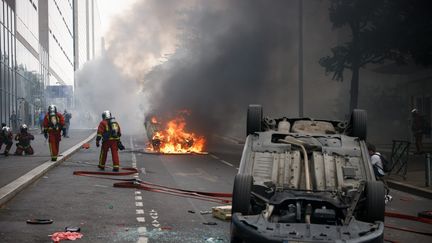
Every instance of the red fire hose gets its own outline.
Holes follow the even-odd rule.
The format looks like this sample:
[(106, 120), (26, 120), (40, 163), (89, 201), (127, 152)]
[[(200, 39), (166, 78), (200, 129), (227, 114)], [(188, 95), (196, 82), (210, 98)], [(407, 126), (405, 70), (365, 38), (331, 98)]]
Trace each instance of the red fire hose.
[(191, 198), (201, 200), (213, 202), (218, 203), (229, 204), (231, 201), (232, 194), (230, 193), (206, 192), (200, 191), (196, 191), (174, 188), (135, 179), (128, 179), (110, 178), (98, 176), (99, 175), (109, 175), (120, 176), (131, 175), (139, 172), (134, 168), (121, 168), (121, 170), (125, 170), (128, 172), (116, 172), (94, 171), (77, 171), (73, 172), (74, 175), (95, 177), (97, 178), (115, 180), (123, 182), (113, 183), (113, 187), (126, 188), (132, 188), (162, 193), (183, 197)]

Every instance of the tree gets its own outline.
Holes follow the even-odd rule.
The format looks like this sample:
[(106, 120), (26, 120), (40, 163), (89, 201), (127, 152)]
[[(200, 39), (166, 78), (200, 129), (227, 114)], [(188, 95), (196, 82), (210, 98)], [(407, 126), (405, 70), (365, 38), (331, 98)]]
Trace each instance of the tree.
[(332, 55), (320, 58), (319, 64), (325, 68), (326, 73), (333, 73), (333, 79), (343, 82), (345, 69), (351, 70), (350, 110), (357, 108), (360, 76), (360, 69), (369, 64), (381, 63), (386, 60), (392, 60), (399, 64), (405, 64), (411, 60), (417, 64), (428, 65), (432, 64), (432, 18), (428, 17), (432, 1), (424, 0), (330, 0), (329, 16), (334, 28), (341, 28), (347, 26), (351, 32), (351, 40), (331, 49)]

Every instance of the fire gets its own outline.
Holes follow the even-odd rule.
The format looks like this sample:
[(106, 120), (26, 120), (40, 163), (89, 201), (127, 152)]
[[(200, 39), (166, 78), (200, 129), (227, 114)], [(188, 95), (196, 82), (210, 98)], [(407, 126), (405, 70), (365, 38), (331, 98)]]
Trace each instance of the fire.
[[(150, 150), (156, 152), (173, 154), (192, 153), (202, 153), (204, 148), (205, 143), (205, 139), (203, 136), (199, 136), (191, 132), (188, 132), (185, 130), (186, 126), (186, 122), (183, 116), (179, 116), (167, 122), (163, 131), (162, 129), (154, 132), (152, 138), (151, 145), (147, 148)], [(151, 120), (152, 124), (157, 124), (157, 120), (154, 116)]]

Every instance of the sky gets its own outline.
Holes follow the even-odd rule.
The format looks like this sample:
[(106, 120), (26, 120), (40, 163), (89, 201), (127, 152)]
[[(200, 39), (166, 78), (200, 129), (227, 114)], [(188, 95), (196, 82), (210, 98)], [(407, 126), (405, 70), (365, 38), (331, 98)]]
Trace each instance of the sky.
[(120, 0), (96, 0), (100, 13), (102, 31), (102, 35), (106, 38), (106, 34), (110, 28), (111, 22), (116, 16), (124, 14), (125, 11), (131, 8), (132, 5), (139, 0), (124, 0), (118, 1)]

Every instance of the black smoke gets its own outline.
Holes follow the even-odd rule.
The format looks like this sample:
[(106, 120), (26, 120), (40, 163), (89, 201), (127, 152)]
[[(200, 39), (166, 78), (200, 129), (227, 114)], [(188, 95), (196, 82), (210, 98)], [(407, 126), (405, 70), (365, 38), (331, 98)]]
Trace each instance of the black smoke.
[[(168, 24), (162, 19), (163, 25), (175, 25), (179, 31), (176, 37), (178, 41), (175, 52), (167, 57), (167, 61), (155, 67), (144, 76), (143, 89), (149, 96), (151, 109), (158, 113), (172, 113), (178, 110), (189, 109), (191, 113), (188, 124), (201, 133), (235, 131), (239, 135), (244, 135), (246, 109), (248, 104), (257, 103), (263, 104), (267, 114), (295, 114), (297, 105), (296, 94), (297, 82), (296, 63), (297, 59), (296, 18), (297, 10), (295, 1), (280, 0), (276, 1), (198, 1), (197, 5), (177, 9), (178, 18), (170, 19)], [(174, 5), (174, 1), (161, 1), (161, 6), (170, 2)], [(152, 16), (161, 16), (154, 12)], [(164, 9), (159, 7), (154, 10)]]

